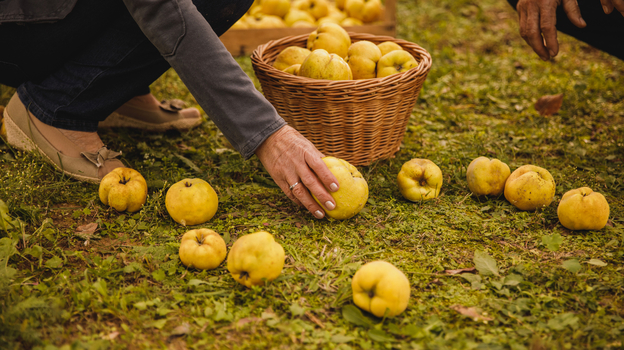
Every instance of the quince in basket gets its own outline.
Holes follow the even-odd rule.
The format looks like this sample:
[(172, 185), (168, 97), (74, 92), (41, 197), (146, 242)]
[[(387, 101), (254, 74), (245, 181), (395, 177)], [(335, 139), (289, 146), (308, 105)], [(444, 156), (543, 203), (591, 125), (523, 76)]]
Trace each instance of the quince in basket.
[(408, 52), (404, 50), (395, 50), (389, 52), (381, 57), (377, 65), (377, 78), (380, 78), (399, 73), (404, 72), (410, 69), (418, 66), (418, 61)]
[(351, 69), (353, 79), (368, 79), (376, 77), (376, 71), (377, 63), (381, 57), (381, 51), (376, 44), (366, 40), (362, 40), (354, 43), (350, 46), (345, 60)]
[(334, 80), (349, 80), (354, 79), (349, 65), (341, 57), (333, 53), (329, 53), (323, 49), (315, 49), (303, 62), (299, 70), (299, 76), (315, 79)]
[(289, 46), (282, 50), (278, 55), (273, 63), (273, 67), (279, 70), (283, 71), (288, 68), (296, 64), (302, 64), (305, 59), (307, 58), (311, 51), (305, 48), (300, 47), (296, 46)]
[(285, 73), (287, 73), (297, 76), (301, 75), (300, 74), (300, 70), (301, 64), (295, 64), (285, 69), (284, 70)]
[(342, 58), (346, 58), (351, 42), (351, 38), (344, 28), (334, 23), (323, 23), (316, 30), (310, 33), (307, 42), (307, 49), (313, 51), (319, 49), (323, 49), (330, 53), (336, 54)]
[(388, 53), (392, 51), (399, 50), (403, 50), (403, 48), (398, 44), (392, 41), (384, 41), (384, 42), (377, 44), (377, 45), (381, 52), (382, 57), (383, 56)]

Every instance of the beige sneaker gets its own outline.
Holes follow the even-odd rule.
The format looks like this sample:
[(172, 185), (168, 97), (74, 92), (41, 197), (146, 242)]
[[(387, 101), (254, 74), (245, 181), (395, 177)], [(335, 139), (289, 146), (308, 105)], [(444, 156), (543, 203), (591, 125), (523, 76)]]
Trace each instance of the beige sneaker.
[(100, 128), (107, 128), (122, 127), (139, 129), (154, 132), (162, 132), (173, 129), (181, 131), (186, 131), (201, 124), (203, 120), (199, 110), (195, 108), (185, 108), (185, 103), (181, 100), (165, 100), (159, 103), (152, 95), (142, 95), (134, 98), (125, 104), (98, 124)]
[(3, 112), (4, 117), (3, 121), (6, 129), (6, 139), (10, 145), (24, 151), (38, 151), (46, 161), (54, 165), (57, 169), (73, 178), (82, 181), (97, 183), (107, 174), (115, 168), (125, 166), (122, 162), (116, 159), (122, 153), (109, 150), (105, 147), (101, 147), (97, 152), (88, 152), (70, 140), (58, 129), (41, 122), (30, 113), (15, 93)]

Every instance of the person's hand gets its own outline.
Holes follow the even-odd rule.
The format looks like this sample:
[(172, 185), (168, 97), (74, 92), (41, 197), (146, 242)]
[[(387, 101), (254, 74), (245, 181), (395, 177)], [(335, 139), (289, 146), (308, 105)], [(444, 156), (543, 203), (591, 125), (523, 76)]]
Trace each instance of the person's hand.
[[(520, 0), (516, 8), (519, 16), (520, 30), (520, 34), (523, 38), (543, 60), (548, 60), (556, 56), (559, 50), (557, 38), (556, 21), (556, 8), (562, 4), (567, 16), (572, 23), (581, 29), (587, 25), (581, 16), (580, 10), (576, 0)], [(601, 0), (602, 3), (609, 2), (623, 2), (624, 0)]]
[(284, 126), (265, 140), (255, 153), (276, 183), (290, 199), (306, 208), (318, 219), (323, 218), (325, 214), (324, 209), (315, 201), (310, 192), (314, 194), (327, 210), (334, 210), (336, 203), (327, 190), (338, 191), (338, 181), (322, 160), (323, 154), (307, 139), (292, 127)]
[(614, 8), (618, 11), (624, 16), (624, 0), (600, 0), (605, 14), (610, 14), (613, 10)]

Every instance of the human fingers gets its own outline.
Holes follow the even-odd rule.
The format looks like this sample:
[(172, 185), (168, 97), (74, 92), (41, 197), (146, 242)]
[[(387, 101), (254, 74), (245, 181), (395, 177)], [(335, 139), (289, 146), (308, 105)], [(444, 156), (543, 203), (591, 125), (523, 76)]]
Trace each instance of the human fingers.
[(544, 39), (542, 35), (541, 23), (540, 18), (542, 14), (540, 12), (541, 10), (537, 0), (520, 0), (517, 5), (517, 9), (519, 17), (520, 27), (520, 35), (542, 60), (546, 60), (550, 59), (550, 54), (544, 43)]
[[(563, 0), (562, 6), (569, 20), (576, 26), (580, 28), (586, 27), (586, 23), (582, 17), (578, 4), (578, 0)], [(608, 0), (600, 0), (603, 1), (610, 1)], [(604, 4), (603, 7), (604, 9)]]
[[(313, 144), (293, 129), (289, 134), (294, 139), (292, 143), (298, 146), (302, 155), (303, 163), (296, 162), (296, 171), (300, 178), (300, 182), (304, 185), (301, 189), (297, 188), (293, 189), (295, 197), (300, 200), (302, 204), (316, 216), (319, 216), (316, 210), (316, 204), (321, 203), (324, 210), (331, 210), (335, 209), (336, 205), (335, 201), (328, 191), (336, 191), (339, 185), (337, 180), (322, 160), (323, 154), (319, 152)], [(318, 202), (314, 199), (318, 199)]]
[[(286, 126), (271, 135), (256, 151), (256, 154), (274, 180), (286, 195), (296, 203), (305, 207), (317, 218), (323, 218), (325, 214), (322, 207), (314, 199), (308, 189), (310, 188), (324, 205), (331, 211), (335, 206), (335, 202), (308, 163), (308, 159), (321, 159), (322, 155), (310, 142), (293, 128)], [(320, 176), (325, 176), (322, 171)]]
[[(553, 1), (547, 1), (542, 3), (542, 7), (540, 9), (540, 28), (543, 38), (543, 43), (548, 51), (550, 58), (555, 57), (558, 53), (558, 45), (556, 23), (556, 15), (557, 3)], [(563, 0), (569, 2), (575, 2), (575, 0)]]
[(611, 0), (600, 0), (602, 7), (605, 14), (609, 14), (613, 11), (614, 7), (614, 5)]
[(613, 10), (614, 8), (618, 11), (624, 15), (624, 0), (601, 0), (604, 12), (609, 15)]

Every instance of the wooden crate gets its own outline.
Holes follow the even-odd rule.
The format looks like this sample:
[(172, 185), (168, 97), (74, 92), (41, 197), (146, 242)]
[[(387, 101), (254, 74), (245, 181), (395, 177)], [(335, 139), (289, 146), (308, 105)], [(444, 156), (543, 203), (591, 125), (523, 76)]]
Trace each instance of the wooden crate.
[[(279, 39), (288, 36), (300, 35), (312, 32), (315, 28), (311, 27), (309, 28), (278, 28), (256, 29), (232, 29), (223, 34), (220, 38), (222, 42), (231, 54), (236, 57), (237, 56), (250, 55), (257, 46), (264, 44), (271, 40)], [(396, 0), (385, 0), (384, 4), (385, 8), (382, 20), (378, 23), (359, 26), (354, 26), (344, 27), (347, 32), (367, 33), (372, 35), (389, 36), (394, 37), (396, 34)]]

